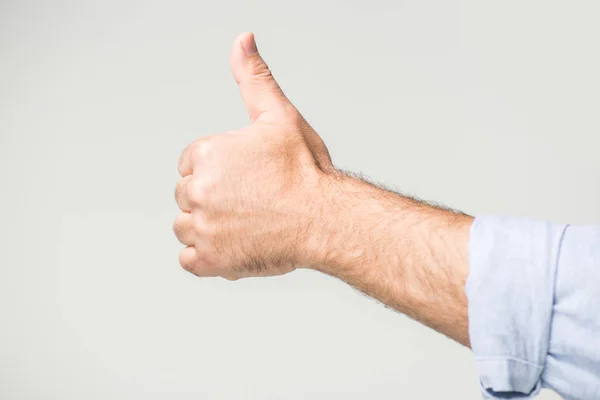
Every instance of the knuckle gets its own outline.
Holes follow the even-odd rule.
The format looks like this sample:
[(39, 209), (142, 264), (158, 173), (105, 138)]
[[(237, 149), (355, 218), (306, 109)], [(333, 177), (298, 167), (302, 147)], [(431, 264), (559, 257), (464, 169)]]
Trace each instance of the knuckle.
[(216, 145), (222, 135), (215, 135), (217, 136), (206, 137), (198, 139), (186, 147), (179, 159), (177, 168), (180, 175), (184, 176), (189, 174), (194, 165), (201, 163), (208, 158), (209, 158), (215, 153)]
[(272, 77), (272, 73), (269, 67), (266, 62), (259, 58), (255, 58), (249, 67), (252, 73), (252, 77), (256, 79), (268, 79)]
[(193, 231), (197, 238), (198, 237), (203, 237), (204, 235), (204, 226), (201, 224), (195, 223), (192, 228)]
[(291, 106), (292, 107), (288, 107), (284, 108), (283, 112), (285, 120), (287, 121), (290, 126), (296, 128), (301, 127), (306, 123), (303, 117), (302, 116), (295, 107)]
[(206, 218), (202, 217), (200, 219), (196, 220), (191, 228), (196, 240), (196, 247), (200, 246), (202, 250), (200, 257), (208, 264), (212, 264), (217, 262), (217, 260), (222, 260), (225, 255), (223, 250), (218, 242), (222, 239), (217, 237), (217, 233), (213, 223), (207, 222)]
[(205, 201), (206, 197), (207, 188), (203, 181), (195, 179), (190, 182), (189, 192), (188, 195), (190, 202), (197, 205), (201, 204)]
[(198, 161), (206, 158), (212, 154), (214, 146), (213, 142), (210, 140), (199, 140), (195, 145), (193, 151), (193, 160)]
[(206, 218), (202, 216), (198, 215), (194, 217), (193, 225), (193, 229), (196, 235), (199, 236), (205, 236), (208, 230), (207, 227)]

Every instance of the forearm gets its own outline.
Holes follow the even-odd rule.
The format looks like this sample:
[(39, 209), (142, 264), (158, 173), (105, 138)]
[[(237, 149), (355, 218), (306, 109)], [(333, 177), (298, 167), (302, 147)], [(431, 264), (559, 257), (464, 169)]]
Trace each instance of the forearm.
[(309, 264), (316, 269), (339, 278), (369, 295), (469, 347), (467, 305), (464, 287), (468, 273), (468, 249), (469, 231), (472, 218), (463, 214), (437, 208), (377, 187), (371, 184), (349, 176), (341, 174), (332, 178), (325, 178), (321, 192), (319, 226), (312, 230), (308, 248)]

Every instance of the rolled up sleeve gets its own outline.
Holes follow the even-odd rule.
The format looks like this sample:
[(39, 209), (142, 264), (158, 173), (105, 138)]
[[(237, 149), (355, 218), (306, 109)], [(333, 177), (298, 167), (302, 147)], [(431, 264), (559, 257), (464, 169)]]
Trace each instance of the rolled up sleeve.
[(542, 387), (542, 377), (549, 346), (557, 265), (563, 236), (567, 226), (545, 222), (503, 217), (488, 216), (476, 218), (472, 226), (469, 247), (469, 258), (470, 270), (465, 289), (469, 303), (469, 335), (480, 376), (480, 381), (483, 395), (488, 398), (515, 399), (534, 397)]
[(465, 288), (469, 304), (469, 331), (471, 344), (479, 371), (483, 398), (500, 399), (533, 398), (543, 387), (552, 389), (566, 400), (591, 400), (600, 398), (600, 226), (590, 225), (577, 226), (502, 217), (479, 217), (472, 224), (469, 246), (470, 271)]

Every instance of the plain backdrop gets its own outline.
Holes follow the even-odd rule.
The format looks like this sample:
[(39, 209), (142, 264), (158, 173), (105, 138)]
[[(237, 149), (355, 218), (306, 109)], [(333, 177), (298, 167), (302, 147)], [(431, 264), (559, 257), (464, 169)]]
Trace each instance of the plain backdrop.
[[(180, 247), (171, 230), (178, 211), (172, 194), (178, 178), (176, 163), (182, 149), (197, 137), (242, 127), (249, 121), (229, 69), (230, 46), (237, 33), (254, 30), (261, 51), (286, 93), (325, 140), (337, 165), (409, 193), (478, 215), (496, 213), (575, 223), (600, 221), (599, 111), (600, 107), (600, 3), (596, 1), (331, 1), (16, 1), (1, 0), (0, 15), (0, 399), (480, 399), (474, 362), (468, 350), (363, 296), (335, 279), (305, 270), (282, 277), (233, 281), (197, 278), (180, 269), (177, 259)], [(540, 398), (557, 398), (546, 392)]]

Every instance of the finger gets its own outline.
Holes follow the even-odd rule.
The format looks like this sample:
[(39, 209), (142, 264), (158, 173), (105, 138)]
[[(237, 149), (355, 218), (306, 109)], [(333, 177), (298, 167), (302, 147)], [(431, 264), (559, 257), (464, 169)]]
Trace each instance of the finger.
[(179, 258), (180, 265), (187, 271), (192, 273), (200, 277), (212, 277), (219, 276), (218, 271), (210, 266), (200, 258), (196, 248), (191, 246), (189, 246), (181, 250)]
[(194, 266), (197, 261), (197, 256), (195, 247), (189, 246), (181, 250), (179, 257), (179, 262), (183, 269), (191, 272)]
[(187, 213), (180, 213), (176, 218), (175, 222), (173, 226), (173, 230), (178, 240), (183, 244), (189, 246), (193, 245), (195, 241), (196, 236), (193, 227), (192, 218), (191, 214)]
[(178, 181), (175, 191), (175, 197), (178, 207), (185, 213), (191, 212), (192, 208), (189, 197), (190, 183), (193, 179), (193, 175), (187, 175)]
[(262, 113), (279, 110), (290, 103), (273, 77), (269, 68), (258, 52), (253, 33), (244, 33), (237, 37), (233, 45), (230, 62), (233, 75), (239, 86), (242, 97), (250, 117), (252, 121), (257, 120)]
[(204, 144), (207, 142), (207, 136), (196, 140), (187, 146), (183, 151), (179, 159), (178, 164), (178, 170), (179, 174), (183, 177), (193, 174), (193, 168), (194, 160), (193, 155), (203, 149)]
[(195, 142), (186, 147), (182, 153), (178, 161), (178, 165), (177, 167), (179, 174), (183, 177), (191, 175), (193, 171), (191, 159), (191, 151), (195, 143)]

